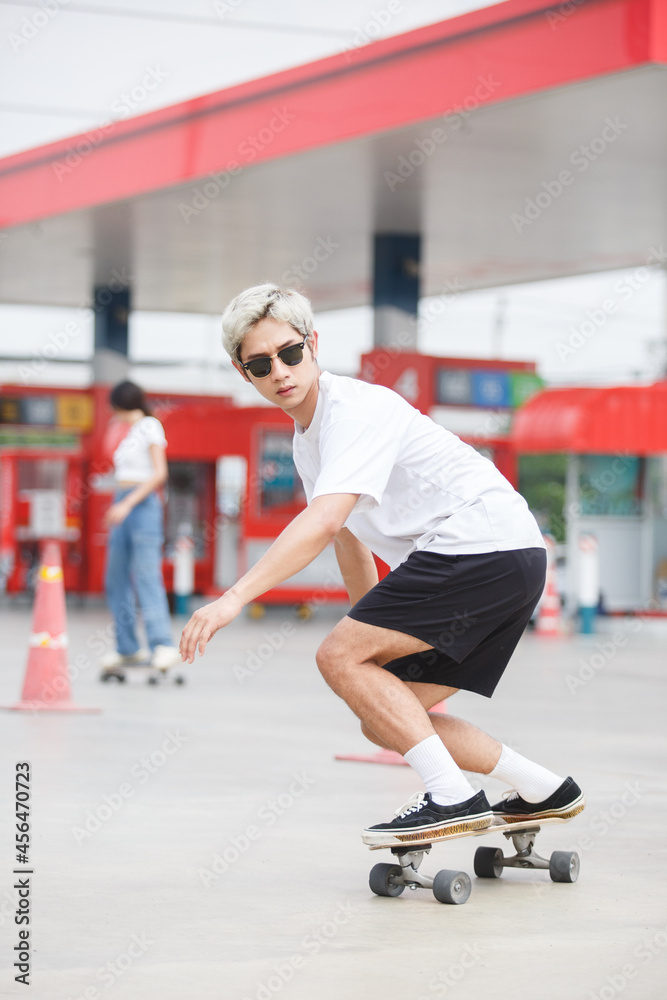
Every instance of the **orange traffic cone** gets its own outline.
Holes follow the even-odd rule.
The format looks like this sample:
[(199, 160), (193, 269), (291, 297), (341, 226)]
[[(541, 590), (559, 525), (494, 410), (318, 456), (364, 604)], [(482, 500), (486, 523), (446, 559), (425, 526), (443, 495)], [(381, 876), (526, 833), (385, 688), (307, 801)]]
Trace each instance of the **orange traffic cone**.
[(556, 583), (555, 562), (555, 544), (547, 535), (545, 539), (547, 550), (547, 565), (545, 589), (539, 605), (539, 612), (535, 630), (535, 633), (542, 636), (557, 637), (562, 634), (561, 609), (561, 604)]
[[(349, 760), (353, 761), (393, 765), (409, 765), (402, 755), (395, 751), (383, 748), (371, 754), (335, 754), (335, 760)], [(447, 705), (445, 700), (442, 701), (428, 711), (443, 714), (447, 712)]]
[(66, 611), (62, 567), (59, 544), (53, 540), (44, 543), (38, 577), (32, 620), (32, 631), (29, 642), (28, 662), (20, 701), (15, 705), (1, 707), (13, 710), (32, 711), (62, 711), (97, 712), (101, 709), (77, 706), (71, 700), (67, 653)]

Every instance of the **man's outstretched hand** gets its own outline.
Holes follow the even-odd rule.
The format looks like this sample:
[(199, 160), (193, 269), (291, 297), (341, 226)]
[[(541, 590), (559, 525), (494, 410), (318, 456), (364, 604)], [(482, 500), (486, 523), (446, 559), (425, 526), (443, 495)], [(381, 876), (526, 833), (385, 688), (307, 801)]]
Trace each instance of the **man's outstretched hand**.
[(179, 646), (182, 661), (192, 663), (197, 649), (202, 656), (207, 643), (216, 631), (230, 623), (241, 611), (244, 605), (229, 592), (216, 601), (202, 607), (195, 612), (183, 630)]

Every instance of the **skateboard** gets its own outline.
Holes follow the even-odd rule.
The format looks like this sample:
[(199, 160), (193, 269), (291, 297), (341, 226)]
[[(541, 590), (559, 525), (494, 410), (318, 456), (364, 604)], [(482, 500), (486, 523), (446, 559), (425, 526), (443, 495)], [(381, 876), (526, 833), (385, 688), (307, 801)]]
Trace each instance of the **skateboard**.
[(472, 889), (471, 879), (465, 872), (445, 869), (438, 871), (433, 878), (418, 871), (423, 858), (429, 854), (434, 843), (466, 837), (477, 837), (500, 832), (509, 842), (511, 838), (515, 852), (514, 856), (505, 856), (501, 848), (479, 847), (474, 855), (474, 871), (479, 878), (500, 878), (503, 868), (547, 869), (553, 882), (576, 883), (580, 868), (580, 860), (577, 852), (553, 851), (549, 859), (541, 857), (533, 848), (542, 826), (569, 821), (572, 817), (564, 819), (557, 817), (508, 823), (497, 816), (491, 825), (481, 829), (451, 834), (436, 841), (426, 841), (397, 846), (370, 846), (371, 850), (390, 849), (396, 860), (395, 864), (380, 863), (375, 865), (370, 872), (369, 883), (371, 890), (378, 896), (399, 896), (407, 886), (412, 890), (419, 888), (431, 889), (436, 900), (442, 903), (463, 904), (468, 900)]
[(124, 684), (128, 676), (144, 674), (146, 682), (150, 685), (156, 685), (171, 679), (176, 684), (181, 685), (185, 683), (185, 677), (181, 672), (172, 673), (173, 668), (161, 668), (153, 667), (147, 660), (145, 663), (131, 664), (126, 664), (102, 669), (99, 678), (102, 682), (116, 681)]

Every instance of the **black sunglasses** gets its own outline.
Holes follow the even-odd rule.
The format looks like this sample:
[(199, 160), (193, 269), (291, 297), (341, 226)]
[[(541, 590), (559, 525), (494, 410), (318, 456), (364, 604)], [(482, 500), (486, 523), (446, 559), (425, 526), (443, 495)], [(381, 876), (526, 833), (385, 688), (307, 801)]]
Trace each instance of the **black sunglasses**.
[(271, 372), (273, 359), (277, 357), (284, 364), (289, 367), (294, 367), (301, 363), (303, 359), (304, 348), (307, 338), (307, 334), (302, 343), (288, 346), (271, 356), (255, 358), (246, 363), (241, 363), (241, 367), (255, 378), (260, 379), (268, 376)]

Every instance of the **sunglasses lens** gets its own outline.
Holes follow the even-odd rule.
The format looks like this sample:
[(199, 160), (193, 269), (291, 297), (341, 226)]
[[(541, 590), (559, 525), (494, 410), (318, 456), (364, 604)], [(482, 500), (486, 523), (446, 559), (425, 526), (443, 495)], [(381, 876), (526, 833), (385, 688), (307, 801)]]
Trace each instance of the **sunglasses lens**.
[[(293, 367), (299, 364), (303, 359), (303, 344), (296, 344), (287, 347), (278, 352), (277, 356), (286, 366)], [(272, 367), (272, 359), (268, 357), (253, 359), (244, 366), (255, 378), (262, 378), (266, 377), (270, 374)]]
[(271, 359), (267, 357), (268, 358), (262, 358), (254, 359), (247, 364), (247, 368), (255, 378), (262, 378), (268, 376), (270, 373), (272, 365)]
[(278, 356), (285, 365), (292, 367), (298, 365), (303, 359), (303, 344), (296, 344), (288, 347), (279, 352)]

